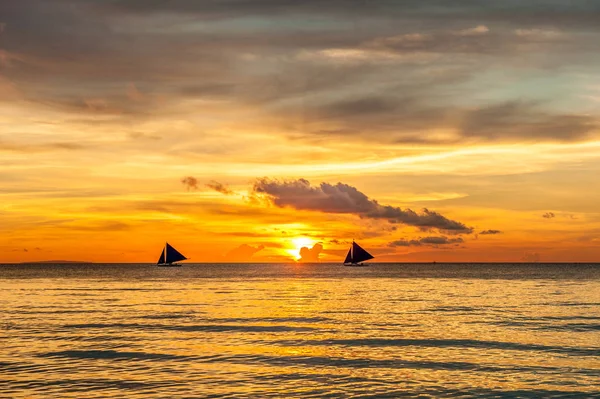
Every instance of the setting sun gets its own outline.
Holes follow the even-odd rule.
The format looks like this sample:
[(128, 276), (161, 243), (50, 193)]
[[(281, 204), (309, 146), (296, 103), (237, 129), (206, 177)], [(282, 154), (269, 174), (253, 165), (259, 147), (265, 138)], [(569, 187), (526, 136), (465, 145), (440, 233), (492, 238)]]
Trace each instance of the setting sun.
[(291, 255), (296, 259), (300, 259), (301, 257), (300, 252), (303, 247), (310, 248), (315, 244), (315, 241), (307, 237), (298, 237), (291, 240), (293, 247), (294, 248), (286, 249), (286, 252)]

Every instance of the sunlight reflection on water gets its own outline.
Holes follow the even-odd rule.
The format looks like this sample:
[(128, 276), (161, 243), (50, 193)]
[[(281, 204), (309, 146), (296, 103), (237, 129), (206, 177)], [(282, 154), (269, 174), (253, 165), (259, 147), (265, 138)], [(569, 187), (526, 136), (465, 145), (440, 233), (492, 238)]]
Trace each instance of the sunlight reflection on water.
[(376, 265), (357, 271), (331, 265), (188, 265), (180, 269), (163, 270), (147, 265), (0, 266), (0, 348), (0, 397), (23, 398), (118, 398), (211, 397), (216, 396), (245, 397), (361, 397), (600, 397), (600, 267), (593, 265), (554, 266), (534, 265), (481, 266), (473, 265)]

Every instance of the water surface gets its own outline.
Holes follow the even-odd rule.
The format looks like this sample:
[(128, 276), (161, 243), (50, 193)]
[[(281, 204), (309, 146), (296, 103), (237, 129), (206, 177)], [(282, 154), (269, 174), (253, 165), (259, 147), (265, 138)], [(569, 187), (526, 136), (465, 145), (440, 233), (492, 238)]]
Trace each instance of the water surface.
[(589, 398), (600, 397), (600, 265), (493, 264), (373, 265), (368, 268), (345, 268), (338, 265), (186, 265), (181, 268), (158, 268), (151, 265), (57, 265), (0, 265), (0, 398), (126, 398), (291, 397), (388, 397)]

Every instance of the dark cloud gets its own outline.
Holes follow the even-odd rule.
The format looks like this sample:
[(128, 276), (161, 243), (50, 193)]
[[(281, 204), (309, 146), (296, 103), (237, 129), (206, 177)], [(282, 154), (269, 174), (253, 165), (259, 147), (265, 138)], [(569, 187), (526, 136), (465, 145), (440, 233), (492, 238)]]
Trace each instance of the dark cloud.
[(490, 230), (485, 230), (480, 232), (479, 234), (484, 235), (493, 235), (500, 234), (503, 232), (499, 230), (488, 229)]
[(460, 233), (471, 233), (473, 229), (460, 222), (451, 220), (436, 212), (424, 209), (420, 214), (408, 208), (404, 209), (388, 205), (381, 205), (375, 200), (370, 199), (356, 188), (343, 183), (331, 184), (323, 182), (318, 186), (311, 186), (310, 182), (304, 179), (285, 181), (272, 180), (267, 178), (263, 178), (256, 181), (253, 188), (254, 193), (267, 195), (277, 207), (290, 207), (301, 210), (309, 210), (330, 213), (356, 214), (362, 218), (383, 219), (393, 223), (400, 223), (425, 229), (433, 228)]
[(462, 243), (465, 241), (463, 239), (459, 237), (455, 238), (449, 238), (442, 236), (438, 237), (427, 237), (420, 239), (420, 242), (424, 244), (439, 245), (444, 245)]
[(397, 240), (389, 243), (388, 246), (393, 247), (423, 246), (424, 245), (434, 246), (443, 245), (459, 244), (464, 242), (463, 238), (458, 237), (454, 238), (450, 238), (443, 236), (433, 236), (429, 237), (424, 237), (417, 240)]
[(190, 190), (194, 190), (198, 189), (198, 181), (195, 177), (189, 176), (182, 178), (181, 183), (186, 187), (188, 191)]
[(100, 4), (115, 11), (125, 11), (135, 13), (195, 13), (197, 17), (208, 19), (239, 18), (245, 16), (260, 16), (271, 17), (283, 14), (336, 16), (341, 18), (356, 17), (377, 17), (391, 20), (402, 19), (410, 22), (416, 18), (433, 22), (450, 24), (449, 15), (458, 22), (488, 20), (509, 23), (537, 23), (542, 25), (576, 23), (594, 26), (600, 21), (600, 6), (594, 2), (584, 1), (561, 2), (554, 0), (542, 0), (534, 2), (526, 2), (515, 0), (507, 0), (497, 3), (484, 0), (457, 0), (450, 2), (443, 0), (399, 0), (393, 1), (381, 0), (375, 1), (353, 0), (308, 0), (296, 2), (284, 2), (276, 0), (232, 0), (228, 1), (210, 0), (201, 1), (191, 0), (117, 0)]
[[(466, 141), (494, 141), (585, 140), (597, 132), (598, 124), (594, 114), (561, 112), (549, 106), (554, 98), (534, 104), (520, 99), (530, 98), (528, 85), (515, 85), (513, 98), (481, 101), (479, 93), (490, 79), (485, 72), (503, 66), (503, 74), (512, 79), (522, 75), (519, 65), (541, 70), (563, 68), (565, 58), (572, 65), (595, 71), (597, 61), (588, 56), (600, 50), (596, 35), (600, 25), (599, 6), (590, 2), (561, 2), (550, 0), (532, 2), (467, 0), (453, 2), (404, 0), (392, 1), (338, 0), (313, 0), (290, 2), (271, 0), (126, 0), (108, 1), (86, 0), (23, 0), (0, 2), (0, 66), (2, 74), (30, 105), (53, 108), (70, 114), (133, 123), (155, 116), (180, 116), (182, 102), (194, 99), (226, 101), (232, 108), (261, 105), (260, 112), (284, 126), (286, 134), (311, 132), (314, 137), (341, 136), (387, 142), (452, 143)], [(432, 133), (441, 128), (457, 131), (456, 137), (440, 138)]]
[(323, 246), (321, 243), (317, 243), (311, 248), (306, 247), (302, 247), (299, 252), (300, 257), (299, 262), (318, 262), (320, 253), (323, 251)]
[[(336, 122), (338, 129), (326, 131), (330, 135), (353, 136), (372, 135), (373, 131), (386, 132), (387, 141), (398, 142), (436, 142), (455, 143), (466, 140), (495, 141), (536, 141), (543, 140), (576, 141), (588, 138), (599, 130), (600, 125), (596, 119), (588, 115), (553, 114), (542, 110), (539, 104), (516, 101), (485, 105), (474, 108), (460, 108), (452, 105), (440, 106), (431, 106), (425, 98), (409, 97), (371, 97), (362, 99), (347, 100), (316, 106), (310, 111), (311, 115), (310, 119), (313, 126), (321, 124)], [(441, 139), (422, 133), (443, 128), (453, 128), (458, 135)], [(323, 130), (316, 129), (315, 134), (324, 134)]]
[(389, 243), (388, 246), (393, 247), (403, 247), (416, 246), (420, 246), (423, 244), (418, 240), (407, 240), (401, 239), (403, 240), (397, 240)]
[(338, 245), (342, 245), (351, 244), (351, 241), (346, 240), (332, 239), (327, 242)]
[(555, 218), (556, 215), (552, 212), (547, 212), (542, 215), (543, 218), (550, 219)]
[(234, 192), (231, 190), (226, 186), (216, 181), (213, 180), (206, 184), (206, 187), (210, 188), (215, 191), (219, 192), (226, 195), (230, 195)]
[(263, 244), (255, 248), (247, 244), (243, 244), (231, 250), (224, 257), (226, 261), (235, 262), (246, 262), (251, 260), (254, 255), (265, 248)]

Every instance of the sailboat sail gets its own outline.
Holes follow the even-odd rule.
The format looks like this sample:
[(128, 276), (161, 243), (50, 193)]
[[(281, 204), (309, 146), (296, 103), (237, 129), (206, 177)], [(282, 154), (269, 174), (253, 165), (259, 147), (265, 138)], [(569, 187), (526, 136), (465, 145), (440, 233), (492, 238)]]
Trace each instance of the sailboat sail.
[(344, 264), (349, 264), (347, 263), (356, 264), (374, 258), (373, 256), (353, 241), (352, 245), (344, 261)]
[(353, 253), (352, 260), (355, 264), (356, 263), (362, 262), (371, 259), (375, 258), (365, 250), (355, 243), (353, 243)]
[(344, 261), (344, 263), (351, 263), (352, 261), (352, 247), (348, 252), (348, 253)]
[(169, 244), (167, 242), (162, 252), (158, 261), (157, 264), (162, 265), (169, 265), (176, 262), (188, 259)]
[(161, 264), (165, 263), (165, 250), (163, 247), (163, 251), (162, 251), (158, 261), (157, 264)]
[(187, 259), (184, 255), (179, 252), (169, 244), (167, 242), (166, 247), (166, 263), (171, 263), (184, 260)]

